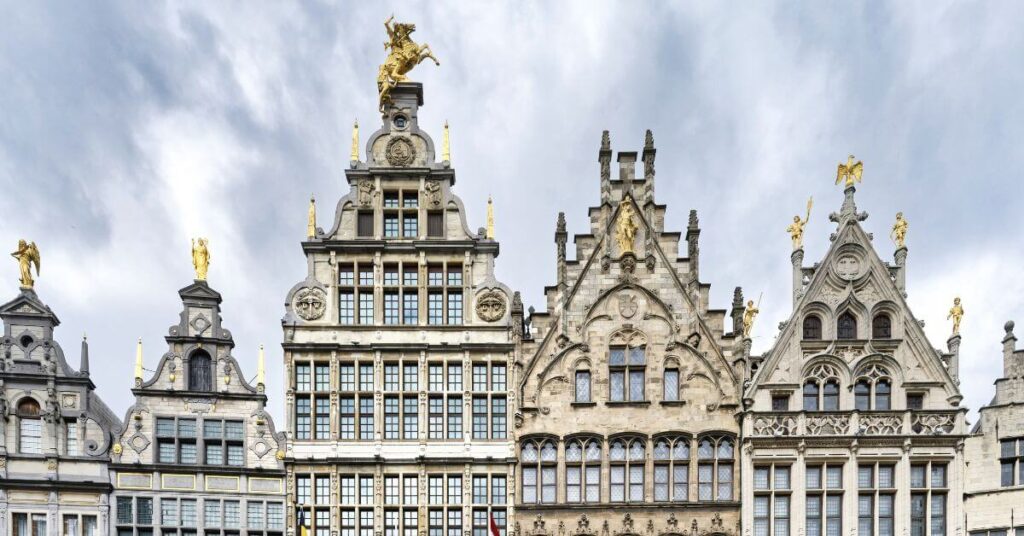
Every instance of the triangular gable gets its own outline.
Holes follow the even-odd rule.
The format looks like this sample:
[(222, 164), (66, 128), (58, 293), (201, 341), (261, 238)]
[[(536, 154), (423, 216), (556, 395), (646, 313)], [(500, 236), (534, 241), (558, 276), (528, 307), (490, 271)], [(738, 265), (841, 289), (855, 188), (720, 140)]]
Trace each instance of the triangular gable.
[(32, 317), (40, 317), (52, 319), (54, 325), (59, 324), (59, 321), (51, 309), (40, 301), (34, 291), (30, 289), (23, 289), (21, 293), (15, 298), (8, 302), (0, 306), (0, 316), (7, 317), (11, 316)]
[(183, 300), (189, 298), (203, 300), (213, 300), (219, 303), (223, 300), (221, 294), (211, 288), (206, 281), (202, 281), (196, 280), (195, 282), (179, 290), (179, 295)]

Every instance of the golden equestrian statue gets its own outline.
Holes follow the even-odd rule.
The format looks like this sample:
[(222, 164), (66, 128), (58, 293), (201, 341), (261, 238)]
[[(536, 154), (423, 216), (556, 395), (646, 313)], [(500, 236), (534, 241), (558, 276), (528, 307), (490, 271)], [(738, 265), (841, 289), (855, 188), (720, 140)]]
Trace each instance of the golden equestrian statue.
[(34, 263), (37, 277), (39, 275), (40, 267), (40, 255), (37, 247), (35, 243), (20, 239), (17, 250), (10, 255), (18, 260), (20, 271), (20, 285), (22, 289), (32, 289), (34, 285), (34, 280), (31, 274), (31, 267)]
[(905, 248), (905, 240), (908, 227), (908, 222), (903, 216), (903, 212), (897, 212), (896, 219), (891, 231), (890, 236), (899, 248)]
[(795, 215), (793, 219), (793, 223), (786, 228), (786, 231), (791, 234), (791, 237), (794, 251), (802, 248), (802, 239), (804, 226), (806, 225), (809, 220), (809, 216), (813, 205), (813, 197), (808, 199), (807, 208), (807, 212), (806, 216), (802, 221), (798, 215)]
[(845, 188), (853, 187), (855, 182), (862, 182), (862, 177), (863, 165), (861, 161), (853, 162), (854, 156), (849, 154), (848, 160), (846, 164), (840, 163), (838, 167), (836, 182), (837, 185), (845, 179)]
[(634, 211), (632, 203), (628, 199), (623, 202), (617, 222), (615, 237), (619, 246), (620, 254), (633, 253), (636, 234), (638, 227), (633, 217)]
[(379, 103), (382, 113), (386, 103), (390, 101), (390, 91), (397, 84), (408, 80), (407, 73), (424, 60), (428, 58), (432, 59), (436, 66), (440, 64), (428, 44), (418, 45), (409, 37), (416, 29), (415, 24), (407, 23), (392, 23), (394, 19), (393, 14), (384, 23), (390, 40), (384, 43), (385, 50), (389, 50), (386, 60), (380, 67), (378, 77)]
[(210, 254), (208, 248), (208, 239), (204, 238), (192, 239), (192, 257), (197, 281), (205, 281), (207, 278), (208, 266), (209, 268)]
[(959, 297), (955, 297), (953, 306), (950, 310), (946, 320), (953, 319), (953, 324), (952, 335), (958, 335), (961, 321), (964, 314), (964, 311), (961, 304), (961, 300)]

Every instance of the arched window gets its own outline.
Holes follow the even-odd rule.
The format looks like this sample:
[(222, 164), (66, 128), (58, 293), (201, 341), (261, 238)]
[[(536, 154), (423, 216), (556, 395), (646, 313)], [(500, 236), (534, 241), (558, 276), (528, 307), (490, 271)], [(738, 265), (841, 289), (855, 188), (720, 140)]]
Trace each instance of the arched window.
[(19, 422), (19, 452), (25, 454), (42, 454), (41, 446), (42, 424), (40, 406), (38, 402), (30, 398), (26, 398), (20, 402), (17, 408), (17, 415)]
[(837, 339), (857, 339), (857, 324), (856, 319), (850, 312), (845, 312), (838, 318), (837, 325)]
[(875, 410), (891, 410), (891, 387), (890, 382), (886, 379), (880, 379), (875, 386)]
[(810, 380), (805, 383), (803, 390), (803, 401), (804, 399), (803, 407), (804, 411), (817, 411), (819, 408), (819, 391), (818, 382)]
[(574, 389), (575, 395), (575, 402), (580, 403), (587, 403), (591, 402), (591, 374), (589, 370), (576, 370), (575, 375)]
[(839, 407), (839, 373), (836, 367), (828, 363), (819, 363), (810, 370), (804, 383), (803, 394), (804, 403), (803, 407), (804, 411), (837, 411)]
[(600, 503), (600, 491), (602, 448), (599, 439), (576, 439), (567, 443), (565, 454), (566, 468), (566, 501), (572, 503)]
[(631, 347), (625, 346), (612, 346), (609, 350), (609, 375), (610, 401), (645, 401), (644, 395), (645, 377), (645, 346), (637, 346)]
[(643, 502), (644, 496), (645, 440), (639, 439), (617, 439), (612, 442), (609, 451), (611, 465), (610, 470), (610, 501), (615, 502)]
[(821, 319), (816, 315), (809, 315), (803, 319), (803, 339), (808, 340), (820, 340), (822, 337), (822, 326)]
[(892, 390), (891, 375), (885, 366), (876, 363), (870, 365), (861, 371), (855, 385), (855, 394), (857, 409), (863, 411), (869, 410), (886, 411), (891, 409)]
[(860, 411), (866, 411), (870, 409), (870, 396), (871, 388), (870, 383), (866, 380), (862, 379), (857, 381), (854, 388), (855, 400), (855, 408)]
[(733, 496), (734, 449), (732, 439), (723, 437), (706, 437), (698, 440), (698, 501), (731, 501)]
[(872, 323), (872, 337), (875, 338), (887, 339), (892, 337), (891, 322), (890, 317), (886, 314), (882, 313), (874, 316)]
[(190, 356), (189, 365), (189, 390), (194, 391), (213, 391), (213, 381), (212, 361), (210, 355), (202, 350), (198, 350)]
[(833, 380), (831, 380), (825, 383), (823, 393), (823, 411), (839, 411), (839, 383)]
[(686, 437), (663, 437), (655, 440), (654, 449), (654, 500), (662, 502), (667, 501), (682, 502), (688, 500), (690, 447), (690, 439)]
[(557, 448), (552, 440), (541, 441), (526, 441), (521, 448), (520, 458), (522, 467), (522, 490), (524, 503), (555, 503), (557, 480)]

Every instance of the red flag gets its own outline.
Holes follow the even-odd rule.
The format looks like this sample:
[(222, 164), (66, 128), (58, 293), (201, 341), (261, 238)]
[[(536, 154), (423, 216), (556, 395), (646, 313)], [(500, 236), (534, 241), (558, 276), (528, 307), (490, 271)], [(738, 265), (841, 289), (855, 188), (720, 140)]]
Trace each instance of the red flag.
[(490, 528), (491, 536), (501, 536), (499, 529), (494, 517), (493, 512), (490, 515)]

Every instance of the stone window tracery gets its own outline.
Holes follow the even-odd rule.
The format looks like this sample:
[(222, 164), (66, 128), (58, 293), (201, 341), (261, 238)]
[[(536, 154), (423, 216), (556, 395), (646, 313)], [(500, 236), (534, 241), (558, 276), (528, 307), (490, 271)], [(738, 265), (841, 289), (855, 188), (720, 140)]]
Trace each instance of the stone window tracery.
[(688, 501), (690, 452), (690, 437), (662, 437), (655, 440), (653, 453), (654, 457), (654, 501), (668, 501), (679, 502)]
[(732, 438), (726, 437), (706, 436), (698, 440), (698, 501), (729, 501), (733, 499), (734, 452), (734, 444)]
[(860, 411), (878, 410), (879, 411), (891, 410), (892, 390), (891, 374), (885, 367), (878, 364), (873, 364), (860, 374), (854, 386), (855, 402), (856, 409)]
[(602, 447), (599, 439), (574, 439), (567, 443), (565, 452), (566, 472), (566, 502), (575, 503), (596, 503), (600, 502)]
[(610, 346), (609, 353), (609, 370), (610, 400), (615, 402), (628, 401), (644, 401), (646, 354), (646, 346), (628, 346)]
[(803, 411), (839, 411), (839, 372), (833, 365), (826, 363), (821, 363), (812, 368), (805, 380), (803, 390)]
[(522, 490), (523, 502), (529, 504), (548, 504), (556, 502), (557, 488), (557, 446), (553, 440), (547, 439), (543, 440), (529, 440), (523, 443), (521, 448), (520, 459), (522, 470)]
[(638, 438), (619, 438), (612, 441), (609, 449), (610, 467), (610, 502), (644, 502), (645, 440)]

